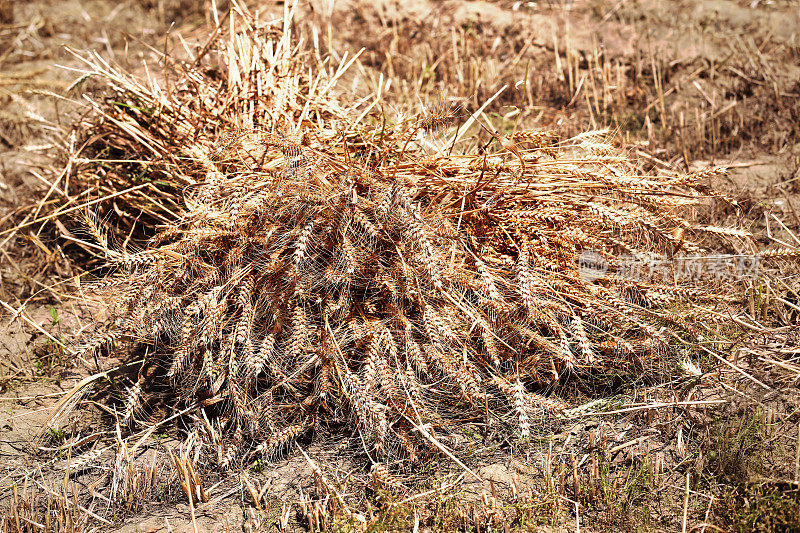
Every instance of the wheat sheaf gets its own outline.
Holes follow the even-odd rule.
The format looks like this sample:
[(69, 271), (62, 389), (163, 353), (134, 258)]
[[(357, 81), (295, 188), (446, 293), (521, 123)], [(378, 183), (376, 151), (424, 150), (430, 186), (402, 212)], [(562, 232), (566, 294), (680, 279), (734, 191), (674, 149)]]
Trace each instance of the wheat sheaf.
[[(123, 426), (191, 410), (218, 463), (225, 466), (261, 457), (276, 458), (298, 439), (333, 433), (352, 438), (355, 447), (375, 461), (414, 460), (441, 449), (441, 441), (465, 422), (494, 418), (518, 438), (530, 438), (542, 416), (557, 419), (569, 404), (558, 396), (562, 384), (616, 368), (642, 372), (673, 356), (676, 346), (697, 333), (697, 323), (710, 317), (697, 309), (684, 312), (686, 299), (724, 305), (726, 298), (706, 287), (678, 285), (656, 278), (639, 280), (581, 275), (581, 253), (591, 249), (614, 273), (618, 253), (644, 257), (657, 250), (701, 251), (700, 240), (709, 233), (746, 240), (742, 231), (698, 225), (680, 214), (709, 196), (701, 174), (644, 176), (598, 133), (561, 141), (551, 133), (528, 130), (506, 135), (491, 131), (496, 151), (472, 149), (430, 155), (415, 140), (418, 131), (447, 121), (424, 112), (390, 125), (380, 118), (336, 130), (333, 125), (346, 114), (332, 96), (324, 100), (285, 33), (252, 25), (236, 31), (216, 45), (229, 82), (217, 72), (187, 67), (170, 94), (146, 86), (97, 62), (96, 70), (114, 82), (113, 103), (96, 104), (101, 118), (87, 124), (97, 137), (157, 164), (167, 157), (169, 179), (184, 189), (162, 205), (181, 207), (138, 253), (110, 245), (105, 225), (92, 216), (85, 220), (112, 271), (104, 279), (83, 285), (83, 294), (104, 303), (109, 318), (81, 339), (81, 354), (129, 353), (141, 360), (119, 415)], [(77, 185), (98, 182), (98, 167), (84, 166), (75, 175)], [(208, 123), (194, 120), (193, 115), (218, 116), (228, 125), (210, 132)], [(137, 196), (118, 198), (122, 210), (136, 208)], [(156, 118), (141, 111), (149, 106), (160, 109)], [(272, 93), (254, 100), (253, 87)], [(243, 122), (262, 126), (234, 127)]]

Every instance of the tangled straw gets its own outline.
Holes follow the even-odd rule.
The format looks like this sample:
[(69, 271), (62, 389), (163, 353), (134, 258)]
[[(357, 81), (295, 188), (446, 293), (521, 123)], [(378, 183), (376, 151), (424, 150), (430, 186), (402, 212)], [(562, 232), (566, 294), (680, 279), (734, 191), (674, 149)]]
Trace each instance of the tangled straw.
[[(88, 149), (112, 146), (116, 159), (149, 159), (152, 174), (167, 182), (157, 203), (132, 194), (117, 199), (124, 211), (147, 205), (146, 216), (165, 221), (141, 252), (122, 251), (108, 244), (107, 228), (91, 216), (85, 221), (114, 269), (108, 277), (83, 288), (106, 305), (110, 318), (82, 340), (84, 353), (123, 349), (144, 357), (137, 378), (127, 393), (121, 418), (134, 425), (144, 411), (163, 417), (192, 405), (204, 412), (202, 432), (223, 466), (260, 457), (275, 458), (296, 440), (317, 430), (354, 436), (355, 445), (375, 462), (401, 458), (415, 460), (436, 449), (430, 440), (458, 429), (458, 423), (492, 416), (519, 437), (530, 437), (541, 417), (558, 417), (568, 404), (557, 395), (565, 381), (615, 370), (639, 372), (668, 358), (676, 343), (695, 334), (705, 314), (693, 308), (681, 313), (685, 298), (726, 303), (721, 294), (699, 286), (678, 286), (663, 279), (629, 280), (613, 276), (618, 253), (644, 257), (655, 251), (700, 251), (699, 238), (708, 233), (746, 240), (739, 230), (699, 226), (680, 214), (710, 194), (700, 185), (703, 174), (643, 176), (597, 132), (562, 142), (549, 132), (491, 133), (501, 151), (493, 154), (462, 150), (431, 156), (415, 142), (415, 133), (431, 124), (446, 124), (446, 117), (422, 114), (394, 125), (363, 111), (364, 124), (341, 124), (357, 110), (345, 108), (330, 92), (343, 67), (312, 78), (286, 32), (244, 24), (217, 45), (226, 85), (214, 69), (187, 66), (170, 93), (160, 92), (95, 61), (95, 72), (111, 80), (115, 92), (86, 126), (98, 135)], [(589, 249), (610, 266), (608, 277), (583, 276), (579, 257)], [(100, 182), (103, 165), (81, 166), (73, 181), (78, 187)], [(122, 234), (132, 230), (131, 221), (117, 217), (111, 226)], [(193, 117), (217, 117), (218, 127)]]

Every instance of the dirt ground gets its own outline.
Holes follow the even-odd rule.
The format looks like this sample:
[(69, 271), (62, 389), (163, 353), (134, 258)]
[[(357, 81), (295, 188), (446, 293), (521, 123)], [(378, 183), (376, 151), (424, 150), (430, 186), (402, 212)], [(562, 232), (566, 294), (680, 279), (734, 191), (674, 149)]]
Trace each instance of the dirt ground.
[[(755, 233), (763, 246), (799, 246), (800, 229), (800, 4), (795, 0), (680, 0), (666, 4), (649, 0), (577, 0), (573, 2), (321, 0), (299, 2), (300, 33), (338, 56), (364, 49), (351, 82), (354, 94), (382, 75), (393, 82), (389, 90), (398, 108), (444, 95), (463, 97), (476, 108), (506, 84), (508, 88), (485, 113), (498, 130), (543, 128), (569, 135), (609, 127), (619, 145), (640, 159), (644, 168), (697, 169), (711, 164), (730, 168), (712, 184), (740, 202), (741, 212), (721, 209), (712, 214), (717, 224), (740, 223)], [(431, 495), (416, 525), (406, 506), (376, 506), (370, 530), (475, 530), (477, 508), (499, 498), (532, 531), (585, 531), (800, 531), (800, 337), (796, 307), (800, 279), (787, 271), (778, 287), (751, 286), (750, 316), (770, 321), (768, 330), (746, 330), (737, 337), (731, 360), (702, 359), (699, 374), (676, 388), (645, 384), (639, 389), (598, 395), (604, 406), (586, 410), (596, 413), (553, 428), (551, 444), (509, 454), (500, 452), (471, 462), (486, 483), (472, 482), (446, 461), (431, 467), (430, 481), (418, 493)], [(159, 65), (156, 51), (172, 46), (176, 32), (201, 43), (212, 27), (211, 3), (173, 0), (0, 0), (0, 299), (5, 307), (0, 312), (0, 500), (9, 531), (25, 530), (11, 510), (34, 489), (62, 478), (86, 489), (106, 474), (72, 469), (62, 453), (67, 442), (82, 442), (75, 453), (89, 451), (93, 442), (113, 437), (115, 430), (76, 421), (61, 434), (41, 434), (51, 407), (81, 379), (108, 366), (106, 361), (70, 362), (53, 344), (83, 326), (86, 320), (64, 296), (73, 272), (51, 226), (9, 233), (25, 207), (58, 193), (59, 155), (85, 92), (94, 89), (92, 80), (75, 86), (82, 64), (69, 50), (93, 52), (136, 72)], [(218, 472), (203, 475), (210, 501), (195, 510), (198, 531), (305, 530), (296, 501), (313, 487), (312, 469), (303, 458), (292, 455), (249, 474), (266, 497), (256, 506), (241, 477)], [(150, 486), (119, 505), (95, 497), (89, 510), (77, 503), (64, 482), (65, 512), (101, 531), (193, 531), (191, 512), (170, 463), (171, 437), (151, 434), (131, 464), (157, 474)], [(590, 498), (577, 503), (567, 480), (573, 471), (600, 479)], [(337, 479), (347, 480), (359, 468), (322, 446), (310, 451), (333, 458)], [(283, 2), (250, 2), (250, 6), (279, 17)], [(629, 408), (654, 401), (673, 404), (661, 409)], [(24, 470), (33, 481), (23, 489), (18, 483)], [(335, 524), (343, 530), (357, 527), (359, 520)]]

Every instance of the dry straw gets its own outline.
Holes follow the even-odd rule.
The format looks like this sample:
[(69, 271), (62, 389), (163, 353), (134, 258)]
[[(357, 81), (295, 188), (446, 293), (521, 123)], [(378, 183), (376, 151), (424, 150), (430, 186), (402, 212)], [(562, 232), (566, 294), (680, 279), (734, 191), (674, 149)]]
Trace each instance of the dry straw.
[[(357, 446), (376, 463), (446, 451), (442, 437), (458, 428), (458, 422), (494, 417), (527, 438), (543, 416), (557, 417), (568, 404), (557, 395), (564, 381), (618, 369), (640, 372), (669, 357), (674, 345), (696, 333), (710, 313), (680, 314), (686, 295), (711, 307), (726, 300), (701, 287), (683, 287), (657, 279), (639, 281), (581, 276), (579, 259), (583, 250), (595, 250), (613, 273), (617, 253), (698, 252), (708, 232), (746, 240), (740, 232), (699, 227), (681, 214), (710, 196), (696, 175), (643, 175), (597, 131), (561, 142), (550, 132), (524, 131), (505, 136), (484, 125), (493, 143), (483, 152), (463, 140), (436, 153), (423, 149), (423, 129), (448, 127), (454, 107), (437, 105), (403, 121), (377, 114), (379, 94), (354, 103), (335, 86), (354, 58), (318, 63), (291, 38), (291, 12), (280, 22), (265, 23), (235, 7), (200, 54), (173, 64), (168, 79), (140, 81), (96, 57), (87, 60), (87, 74), (107, 81), (106, 98), (88, 101), (93, 110), (78, 128), (86, 134), (71, 157), (70, 188), (102, 215), (85, 219), (103, 260), (113, 267), (107, 277), (81, 289), (104, 304), (110, 318), (82, 339), (83, 356), (108, 351), (134, 354), (144, 362), (119, 412), (131, 426), (146, 413), (165, 418), (188, 407), (205, 411), (207, 440), (222, 465), (261, 457), (274, 458), (319, 429), (353, 436)], [(126, 247), (130, 234), (153, 236), (139, 252)], [(452, 137), (470, 138), (461, 130)]]

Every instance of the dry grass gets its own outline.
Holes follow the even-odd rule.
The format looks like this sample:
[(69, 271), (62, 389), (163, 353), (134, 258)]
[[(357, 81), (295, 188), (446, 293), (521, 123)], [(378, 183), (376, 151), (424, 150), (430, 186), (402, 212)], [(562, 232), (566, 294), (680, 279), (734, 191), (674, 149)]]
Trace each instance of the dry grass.
[[(711, 3), (692, 1), (670, 10), (657, 2), (630, 3), (587, 0), (572, 2), (489, 2), (480, 6), (420, 0), (401, 10), (388, 2), (316, 3), (307, 13), (317, 30), (309, 29), (308, 39), (316, 39), (330, 50), (365, 48), (363, 62), (372, 72), (385, 74), (392, 82), (390, 90), (399, 102), (416, 102), (438, 92), (468, 96), (476, 107), (505, 83), (512, 88), (486, 112), (508, 129), (521, 122), (557, 123), (569, 134), (581, 133), (587, 126), (616, 128), (645, 152), (683, 166), (698, 158), (724, 157), (731, 152), (756, 146), (771, 151), (786, 149), (798, 141), (798, 48), (791, 32), (796, 20), (787, 3), (764, 4), (748, 7), (741, 3), (720, 8)], [(760, 19), (777, 28), (774, 32), (747, 31)], [(751, 13), (767, 11), (762, 20)]]
[[(684, 215), (716, 196), (703, 183), (709, 173), (644, 175), (598, 131), (561, 141), (548, 132), (522, 131), (502, 136), (476, 117), (500, 90), (477, 110), (460, 115), (460, 106), (436, 105), (404, 118), (376, 114), (381, 92), (353, 105), (336, 98), (335, 83), (353, 61), (343, 58), (335, 68), (296, 48), (288, 22), (262, 24), (236, 8), (197, 58), (179, 64), (177, 77), (139, 81), (95, 57), (85, 74), (107, 79), (110, 92), (81, 126), (90, 142), (74, 141), (67, 171), (69, 203), (32, 223), (90, 208), (102, 215), (83, 217), (94, 241), (72, 239), (114, 267), (109, 277), (81, 288), (104, 304), (109, 317), (86, 336), (78, 356), (89, 361), (98, 351), (125, 349), (143, 361), (120, 410), (120, 423), (135, 425), (141, 410), (159, 418), (184, 409), (206, 413), (210, 421), (198, 429), (222, 465), (280, 455), (298, 438), (323, 429), (340, 432), (357, 427), (354, 445), (375, 462), (419, 458), (444, 451), (454, 423), (494, 421), (523, 439), (531, 437), (533, 419), (563, 417), (568, 404), (559, 397), (564, 384), (612, 372), (635, 375), (670, 371), (677, 363), (676, 351), (706, 332), (732, 299), (728, 286), (674, 286), (666, 274), (637, 282), (615, 274), (618, 254), (701, 254), (709, 235), (734, 239), (747, 249), (749, 233), (738, 229), (699, 225)], [(581, 252), (592, 250), (610, 265), (611, 275), (598, 280), (581, 275)], [(145, 233), (161, 222), (141, 252), (125, 245), (132, 232)], [(491, 142), (478, 148), (466, 140), (477, 125), (491, 134)], [(798, 253), (786, 248), (762, 256), (792, 258)], [(436, 145), (437, 131), (450, 124), (450, 138)]]
[[(777, 277), (741, 284), (707, 279), (678, 283), (680, 257), (715, 252), (756, 255), (765, 263), (798, 258), (793, 242), (762, 253), (747, 230), (716, 225), (712, 205), (736, 213), (740, 205), (707, 186), (718, 169), (686, 174), (633, 161), (606, 130), (570, 137), (551, 130), (527, 129), (487, 110), (517, 103), (516, 87), (486, 89), (486, 65), (477, 63), (465, 86), (449, 56), (469, 55), (469, 33), (439, 55), (451, 80), (410, 91), (425, 103), (396, 102), (401, 79), (430, 79), (413, 70), (372, 78), (352, 56), (328, 55), (318, 41), (297, 43), (288, 11), (282, 20), (257, 19), (236, 5), (207, 42), (162, 59), (168, 68), (135, 76), (97, 56), (86, 57), (82, 78), (106, 87), (87, 100), (90, 109), (68, 140), (66, 167), (47, 194), (2, 240), (55, 224), (73, 256), (98, 270), (82, 278), (77, 296), (100, 316), (68, 351), (91, 366), (114, 356), (127, 360), (125, 371), (99, 372), (79, 385), (57, 406), (49, 425), (56, 428), (93, 387), (110, 423), (116, 423), (112, 477), (99, 486), (119, 516), (139, 510), (141, 495), (158, 491), (154, 461), (136, 466), (131, 450), (157, 431), (181, 436), (167, 471), (192, 513), (215, 499), (207, 475), (218, 466), (243, 473), (238, 488), (259, 513), (268, 511), (267, 488), (245, 470), (289, 453), (306, 461), (316, 487), (273, 517), (283, 530), (294, 516), (308, 529), (429, 526), (449, 529), (534, 527), (577, 509), (621, 528), (636, 507), (654, 505), (647, 492), (688, 483), (698, 490), (742, 466), (741, 456), (720, 454), (689, 480), (659, 452), (646, 461), (649, 436), (621, 431), (618, 442), (592, 436), (587, 452), (554, 446), (553, 430), (603, 412), (642, 414), (650, 425), (654, 412), (695, 412), (724, 401), (713, 395), (697, 397), (681, 377), (702, 353), (747, 384), (763, 385), (760, 369), (753, 361), (729, 363), (720, 350), (737, 343), (728, 316), (742, 329), (767, 335), (767, 323), (792, 323), (791, 288)], [(554, 56), (567, 62), (557, 94), (583, 95), (593, 123), (612, 123), (625, 111), (630, 88), (643, 85), (599, 53), (586, 65), (556, 45)], [(540, 436), (550, 438), (539, 487), (484, 488), (470, 508), (455, 504), (447, 488), (477, 476), (475, 448), (481, 435), (481, 459), (497, 448), (526, 450)], [(44, 495), (32, 496), (19, 478), (6, 522), (17, 531), (50, 517), (88, 524), (96, 494), (82, 493), (60, 511), (43, 513)], [(348, 454), (369, 466), (369, 474), (356, 474), (375, 510), (334, 471), (306, 448), (343, 440)], [(435, 460), (454, 463), (462, 476), (430, 490), (422, 505), (405, 492), (424, 478), (416, 469)], [(779, 354), (753, 347), (753, 359), (779, 369), (787, 383), (799, 374), (787, 339)], [(668, 268), (645, 279), (626, 278), (624, 256), (667, 259)], [(753, 433), (723, 430), (712, 446), (749, 450)], [(685, 423), (663, 422), (679, 443), (702, 434), (691, 413)], [(613, 391), (667, 400), (630, 407), (602, 399)], [(586, 258), (607, 263), (609, 270), (597, 280), (586, 276)], [(742, 495), (734, 491), (719, 515), (731, 516)], [(666, 111), (657, 64), (655, 110)], [(684, 145), (707, 146), (704, 125)], [(513, 86), (517, 63), (500, 64)], [(101, 465), (94, 449), (78, 459)], [(245, 526), (257, 530), (260, 518), (253, 514)]]

